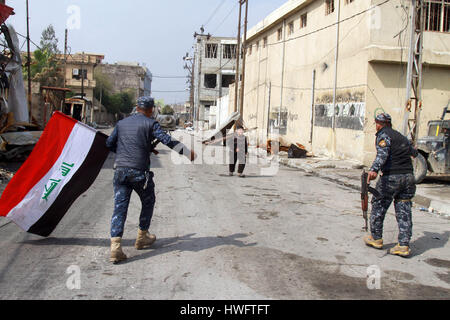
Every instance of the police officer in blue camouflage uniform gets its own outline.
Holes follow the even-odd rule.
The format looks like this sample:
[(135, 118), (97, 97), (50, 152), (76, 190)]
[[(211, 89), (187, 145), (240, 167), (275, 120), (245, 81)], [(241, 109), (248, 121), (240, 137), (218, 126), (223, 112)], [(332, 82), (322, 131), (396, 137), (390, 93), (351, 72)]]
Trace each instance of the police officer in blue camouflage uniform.
[(196, 156), (193, 151), (189, 152), (186, 147), (162, 130), (159, 123), (152, 118), (154, 107), (154, 99), (150, 97), (140, 97), (137, 102), (136, 114), (118, 122), (113, 132), (106, 142), (108, 148), (116, 153), (114, 182), (115, 205), (111, 223), (111, 253), (110, 262), (117, 263), (124, 260), (128, 257), (122, 252), (121, 243), (131, 195), (133, 190), (139, 195), (142, 205), (137, 238), (134, 247), (139, 250), (150, 247), (155, 241), (156, 236), (148, 232), (153, 214), (155, 202), (155, 185), (153, 181), (153, 174), (150, 170), (150, 155), (154, 148), (155, 139), (182, 154), (188, 155), (192, 162)]
[(374, 195), (372, 199), (372, 210), (370, 218), (371, 235), (364, 238), (365, 243), (369, 246), (379, 249), (383, 248), (383, 224), (386, 213), (392, 202), (394, 202), (396, 217), (399, 227), (398, 244), (388, 252), (392, 254), (406, 257), (410, 255), (410, 250), (409, 245), (412, 235), (412, 200), (415, 195), (416, 188), (411, 157), (417, 157), (418, 152), (412, 145), (408, 139), (399, 132), (392, 129), (391, 118), (389, 114), (384, 113), (377, 116), (375, 120), (377, 133), (376, 134), (376, 145), (377, 155), (370, 170), (368, 180), (375, 180), (381, 170), (380, 177), (375, 188), (379, 193), (378, 198)]

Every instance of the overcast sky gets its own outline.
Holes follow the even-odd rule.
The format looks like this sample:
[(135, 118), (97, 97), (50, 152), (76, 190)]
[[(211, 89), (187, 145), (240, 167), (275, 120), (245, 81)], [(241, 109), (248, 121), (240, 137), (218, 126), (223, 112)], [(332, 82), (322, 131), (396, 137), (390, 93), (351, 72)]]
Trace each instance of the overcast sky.
[[(155, 76), (183, 76), (187, 75), (182, 58), (188, 51), (192, 56), (193, 34), (204, 24), (206, 33), (210, 33), (214, 36), (226, 36), (237, 37), (238, 0), (133, 0), (129, 1), (109, 0), (29, 0), (30, 10), (30, 37), (34, 43), (39, 44), (41, 33), (51, 23), (56, 30), (60, 51), (64, 49), (64, 29), (69, 26), (68, 45), (71, 53), (84, 52), (105, 54), (105, 62), (112, 63), (123, 61), (144, 63)], [(156, 91), (181, 91), (186, 88), (185, 79), (165, 79), (155, 78), (153, 84), (154, 96), (158, 99), (164, 99), (166, 103), (185, 102), (188, 98), (188, 93), (157, 93)], [(274, 10), (284, 4), (288, 0), (249, 0), (249, 29), (255, 25)], [(7, 23), (12, 24), (18, 33), (26, 36), (26, 0), (6, 0), (6, 4), (14, 8), (16, 15), (8, 19)], [(26, 50), (26, 45), (23, 41), (22, 50)], [(32, 44), (32, 50), (37, 48)]]

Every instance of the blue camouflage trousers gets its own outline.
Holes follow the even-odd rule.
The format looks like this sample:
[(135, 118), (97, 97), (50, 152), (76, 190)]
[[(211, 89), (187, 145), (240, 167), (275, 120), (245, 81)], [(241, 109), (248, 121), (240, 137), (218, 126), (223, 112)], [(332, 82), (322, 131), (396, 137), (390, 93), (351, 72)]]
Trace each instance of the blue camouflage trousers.
[(379, 197), (372, 196), (372, 210), (370, 218), (370, 224), (372, 236), (375, 240), (382, 239), (383, 231), (383, 224), (387, 210), (388, 210), (393, 200), (394, 202), (396, 217), (399, 229), (398, 243), (403, 246), (408, 246), (412, 236), (412, 229), (413, 225), (412, 218), (412, 198), (415, 196), (416, 188), (415, 182), (413, 174), (391, 174), (393, 175), (381, 176), (376, 185), (376, 190), (380, 193)]
[(124, 232), (124, 228), (127, 216), (128, 208), (131, 196), (133, 190), (137, 193), (141, 200), (142, 206), (139, 223), (139, 228), (142, 230), (148, 230), (150, 226), (155, 203), (155, 185), (153, 181), (153, 173), (131, 168), (120, 167), (116, 169), (113, 182), (114, 187), (115, 201), (114, 211), (111, 223), (111, 237), (122, 237)]

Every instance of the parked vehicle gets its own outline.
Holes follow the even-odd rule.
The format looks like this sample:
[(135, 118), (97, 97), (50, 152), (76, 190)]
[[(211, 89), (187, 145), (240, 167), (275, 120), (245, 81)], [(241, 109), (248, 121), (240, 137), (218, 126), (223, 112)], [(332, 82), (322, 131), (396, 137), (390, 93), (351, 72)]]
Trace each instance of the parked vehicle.
[(419, 156), (414, 161), (415, 177), (416, 183), (420, 183), (428, 176), (450, 176), (450, 120), (445, 120), (446, 113), (450, 113), (449, 107), (450, 101), (443, 111), (441, 119), (429, 121), (428, 126), (428, 135), (417, 140), (417, 148), (419, 152)]

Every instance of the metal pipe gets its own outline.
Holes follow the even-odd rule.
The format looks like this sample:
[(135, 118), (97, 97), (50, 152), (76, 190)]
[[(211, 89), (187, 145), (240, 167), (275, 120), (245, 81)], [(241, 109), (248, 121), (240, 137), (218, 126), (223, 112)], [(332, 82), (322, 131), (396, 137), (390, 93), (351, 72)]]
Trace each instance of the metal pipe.
[(335, 62), (335, 74), (333, 94), (333, 103), (332, 126), (332, 156), (334, 157), (336, 154), (336, 113), (337, 91), (337, 87), (338, 69), (339, 47), (340, 20), (340, 10), (341, 2), (342, 1), (338, 0), (337, 14), (336, 21), (336, 39)]
[(241, 53), (240, 55), (241, 28), (242, 10), (242, 4), (241, 0), (237, 0), (239, 1), (239, 14), (238, 31), (237, 40), (236, 57), (237, 61), (236, 62), (236, 66), (235, 87), (235, 95), (234, 112), (236, 112), (239, 110), (238, 107), (238, 97), (240, 69), (239, 66)]

